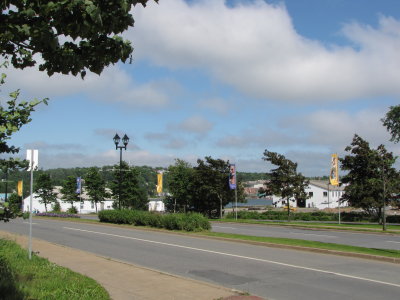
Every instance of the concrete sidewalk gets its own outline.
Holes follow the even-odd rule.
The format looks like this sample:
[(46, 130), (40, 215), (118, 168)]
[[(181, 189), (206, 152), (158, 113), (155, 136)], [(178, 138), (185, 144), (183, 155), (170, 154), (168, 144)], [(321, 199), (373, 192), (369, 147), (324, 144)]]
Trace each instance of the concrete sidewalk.
[[(114, 300), (126, 300), (130, 299), (145, 300), (149, 299), (178, 300), (194, 299), (198, 300), (229, 299), (262, 299), (254, 296), (245, 296), (241, 295), (236, 291), (223, 287), (207, 283), (160, 272), (142, 267), (100, 256), (87, 252), (51, 243), (37, 239), (32, 239), (32, 250), (40, 256), (46, 258), (50, 261), (79, 273), (83, 274), (94, 279), (103, 286)], [(27, 248), (28, 242), (28, 237), (9, 233), (4, 231), (0, 231), (0, 238), (6, 238), (14, 241), (21, 245), (23, 248)]]

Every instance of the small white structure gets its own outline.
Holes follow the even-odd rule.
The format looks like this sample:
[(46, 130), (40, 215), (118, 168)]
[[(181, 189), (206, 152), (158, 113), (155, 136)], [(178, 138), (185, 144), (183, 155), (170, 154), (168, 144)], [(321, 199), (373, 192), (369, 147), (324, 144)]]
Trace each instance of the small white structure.
[(151, 200), (150, 202), (149, 200), (148, 207), (149, 211), (161, 212), (165, 212), (165, 205), (163, 201), (159, 200)]
[[(95, 203), (91, 201), (88, 195), (84, 191), (80, 196), (82, 201), (78, 202), (74, 202), (73, 206), (77, 209), (78, 213), (83, 214), (96, 213), (96, 208)], [(36, 198), (37, 194), (34, 193), (32, 199), (32, 212), (46, 212), (45, 206), (42, 202), (40, 204), (41, 198)], [(57, 193), (57, 200), (61, 207), (61, 211), (65, 212), (71, 207), (71, 203), (66, 202), (62, 199), (62, 195), (60, 192), (61, 187), (55, 187), (54, 191)], [(114, 200), (108, 199), (102, 202), (97, 204), (97, 211), (113, 209)], [(30, 196), (23, 199), (23, 212), (30, 212)], [(50, 204), (52, 205), (47, 205), (47, 211), (53, 211), (54, 203)]]
[[(340, 187), (330, 185), (326, 181), (310, 180), (309, 186), (306, 189), (306, 191), (309, 195), (311, 197), (303, 202), (297, 201), (290, 201), (290, 206), (294, 207), (315, 208), (319, 209), (332, 208), (338, 208), (339, 204), (339, 199), (343, 196), (344, 192), (344, 186), (338, 186)], [(282, 207), (287, 205), (287, 199), (282, 199), (276, 196), (273, 196), (273, 202), (276, 207)], [(348, 206), (347, 202), (340, 203), (340, 207), (344, 207)]]

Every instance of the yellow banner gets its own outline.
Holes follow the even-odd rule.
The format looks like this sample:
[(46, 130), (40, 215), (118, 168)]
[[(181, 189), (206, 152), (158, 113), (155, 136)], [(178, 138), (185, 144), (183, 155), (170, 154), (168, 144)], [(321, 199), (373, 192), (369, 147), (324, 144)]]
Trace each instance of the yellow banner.
[(23, 181), (18, 181), (17, 186), (17, 190), (18, 196), (22, 196), (23, 194)]
[(158, 173), (157, 176), (157, 193), (160, 194), (162, 193), (163, 185), (163, 175), (162, 173)]
[(340, 185), (339, 184), (338, 167), (338, 155), (336, 154), (332, 154), (331, 160), (330, 177), (330, 184), (336, 186)]

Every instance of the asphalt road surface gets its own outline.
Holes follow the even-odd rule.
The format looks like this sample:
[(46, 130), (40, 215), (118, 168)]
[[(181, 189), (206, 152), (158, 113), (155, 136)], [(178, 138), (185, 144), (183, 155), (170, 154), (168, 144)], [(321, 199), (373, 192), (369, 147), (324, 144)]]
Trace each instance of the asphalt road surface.
[[(239, 234), (255, 236), (274, 237), (290, 238), (324, 242), (372, 248), (390, 249), (395, 250), (400, 250), (400, 235), (360, 232), (350, 232), (327, 230), (304, 229), (300, 228), (292, 228), (280, 226), (230, 223), (211, 222), (213, 232), (218, 232)], [(82, 216), (83, 218), (92, 219), (98, 219), (97, 216)]]
[(391, 249), (400, 250), (400, 235), (388, 234), (366, 233), (347, 232), (339, 231), (323, 230), (305, 229), (285, 227), (281, 226), (264, 225), (225, 223), (212, 222), (212, 231), (217, 232), (232, 233), (245, 235), (271, 237), (280, 237), (287, 238), (308, 240), (356, 246), (371, 248)]
[[(74, 223), (75, 222), (34, 219), (33, 237), (60, 244), (169, 273), (205, 281), (248, 292), (269, 299), (289, 300), (332, 299), (372, 300), (383, 299), (400, 299), (400, 265), (360, 259), (266, 247), (165, 233), (103, 225)], [(0, 223), (0, 230), (28, 235), (28, 222), (18, 219), (5, 223)]]

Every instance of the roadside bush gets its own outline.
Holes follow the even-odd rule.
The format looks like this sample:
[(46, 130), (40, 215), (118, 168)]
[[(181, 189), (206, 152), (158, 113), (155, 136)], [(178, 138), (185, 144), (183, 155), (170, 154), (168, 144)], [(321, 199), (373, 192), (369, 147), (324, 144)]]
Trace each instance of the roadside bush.
[[(61, 213), (49, 212), (47, 213), (36, 213), (35, 216), (55, 217), (66, 218), (80, 218), (80, 216), (75, 214), (65, 213)], [(28, 212), (27, 218), (29, 218), (29, 214)]]
[(59, 201), (56, 201), (53, 206), (52, 208), (53, 212), (61, 212), (61, 206)]
[(210, 230), (211, 226), (208, 220), (202, 215), (198, 213), (191, 213), (189, 214), (184, 214), (183, 217), (183, 229), (187, 231), (193, 231)]
[[(317, 211), (313, 212), (291, 212), (290, 216), (291, 220), (312, 221), (338, 221), (339, 217), (338, 213), (330, 213), (322, 211)], [(243, 211), (239, 211), (237, 215), (238, 219), (269, 220), (287, 220), (287, 211), (282, 210), (280, 211), (270, 210), (272, 211), (266, 211), (261, 213), (257, 212)], [(346, 222), (377, 222), (378, 220), (372, 216), (361, 212), (341, 212), (341, 221)], [(400, 223), (400, 216), (387, 216), (387, 222), (392, 223)], [(227, 219), (234, 219), (235, 217), (234, 211), (227, 214)]]
[(400, 215), (389, 215), (391, 216), (387, 216), (386, 221), (389, 223), (400, 223)]
[(149, 226), (159, 228), (164, 228), (170, 230), (177, 230), (194, 231), (209, 230), (211, 226), (208, 220), (203, 215), (195, 213), (186, 214), (180, 213), (163, 215), (145, 211), (123, 210), (104, 210), (98, 213), (99, 221), (104, 222), (120, 224), (128, 224), (138, 226)]
[(67, 213), (73, 214), (77, 214), (78, 212), (75, 206), (70, 207), (72, 208), (68, 208)]

